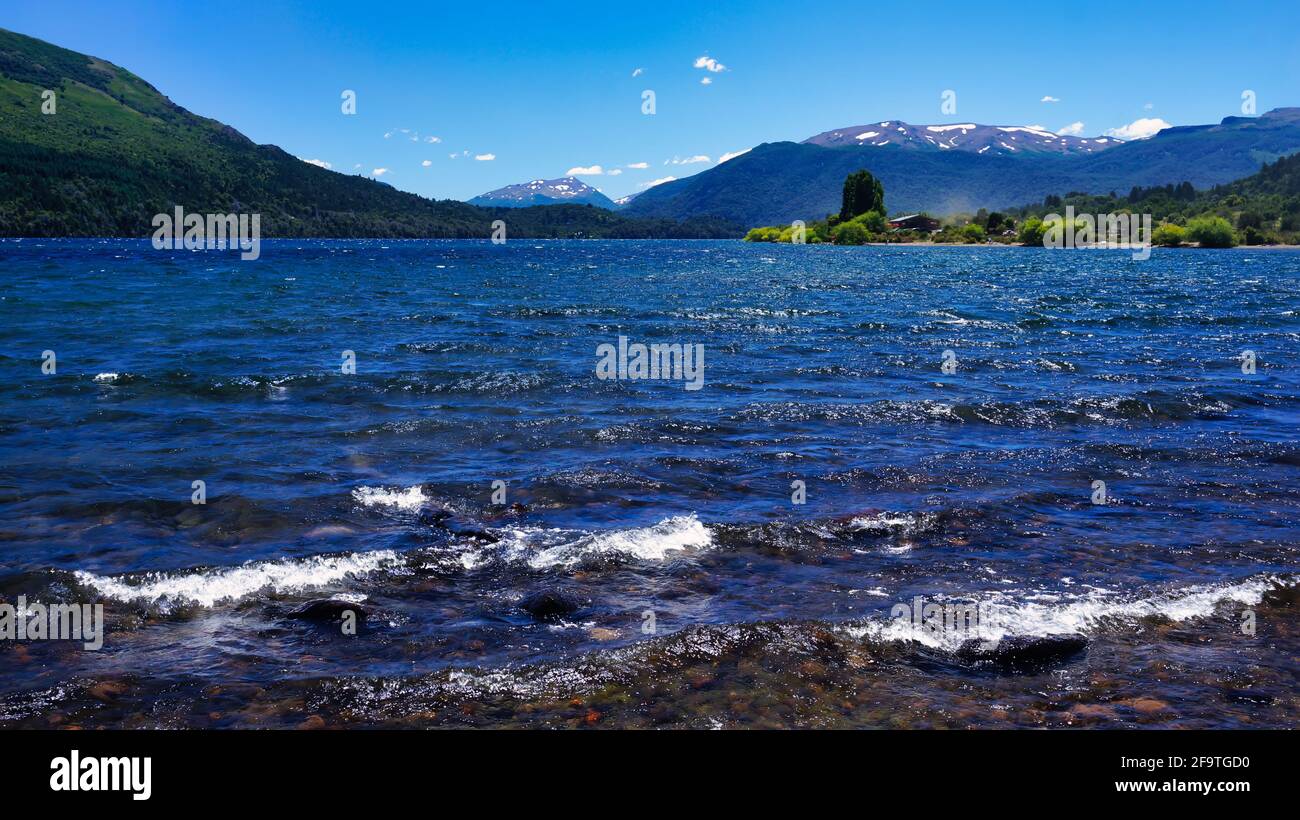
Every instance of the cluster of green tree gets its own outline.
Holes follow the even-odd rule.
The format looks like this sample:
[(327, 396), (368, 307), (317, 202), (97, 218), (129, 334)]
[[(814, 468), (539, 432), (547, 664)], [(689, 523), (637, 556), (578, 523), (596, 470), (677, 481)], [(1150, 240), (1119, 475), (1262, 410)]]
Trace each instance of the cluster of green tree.
[[(1001, 233), (1014, 228), (1014, 221), (1007, 215), (982, 209), (972, 218), (958, 217), (951, 219), (936, 232), (890, 227), (886, 215), (883, 184), (868, 171), (858, 170), (849, 175), (844, 182), (840, 212), (806, 225), (803, 232), (804, 241), (811, 244), (830, 243), (842, 245), (861, 245), (869, 243), (906, 243), (920, 241), (959, 244), (985, 244), (993, 235), (998, 241), (1011, 242)], [(745, 240), (753, 242), (795, 242), (799, 236), (799, 230), (792, 225), (756, 227), (746, 234)]]
[(1019, 241), (1028, 245), (1040, 244), (1046, 229), (1042, 219), (1053, 212), (1061, 216), (1068, 205), (1078, 214), (1150, 214), (1157, 223), (1152, 238), (1154, 244), (1168, 246), (1195, 243), (1203, 247), (1229, 247), (1239, 244), (1300, 244), (1300, 153), (1265, 164), (1255, 175), (1198, 192), (1189, 182), (1144, 188), (1135, 186), (1125, 197), (1112, 192), (1103, 196), (1072, 192), (1064, 196), (1050, 195), (1041, 203), (1020, 208), (1017, 213), (1022, 219)]
[[(843, 183), (840, 212), (806, 225), (802, 231), (803, 241), (813, 244), (828, 243), (847, 245), (860, 245), (880, 240), (889, 229), (885, 216), (884, 185), (869, 172), (863, 169), (849, 174)], [(747, 242), (798, 242), (801, 232), (794, 226), (770, 226), (751, 229), (744, 237)]]
[[(0, 29), (0, 236), (151, 236), (153, 215), (181, 207), (189, 213), (258, 213), (263, 237), (375, 237), (488, 238), (495, 219), (505, 220), (510, 238), (722, 238), (738, 236), (744, 227), (715, 217), (640, 219), (587, 205), (556, 205), (517, 209), (476, 207), (457, 201), (427, 199), (361, 176), (338, 173), (302, 161), (274, 146), (258, 145), (227, 126), (179, 108), (142, 79), (117, 66), (25, 36)], [(54, 90), (53, 113), (42, 112), (42, 92)]]

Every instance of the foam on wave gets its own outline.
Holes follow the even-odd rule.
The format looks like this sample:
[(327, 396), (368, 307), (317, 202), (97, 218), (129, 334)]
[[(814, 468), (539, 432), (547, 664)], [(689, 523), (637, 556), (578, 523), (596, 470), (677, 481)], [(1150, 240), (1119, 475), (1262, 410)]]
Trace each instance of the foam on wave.
[(352, 496), (358, 502), (367, 507), (392, 507), (400, 510), (411, 511), (419, 509), (427, 500), (422, 488), (417, 485), (402, 489), (391, 489), (380, 487), (360, 487), (353, 489)]
[[(898, 641), (915, 641), (934, 648), (953, 651), (971, 637), (993, 642), (1009, 636), (1042, 636), (1062, 634), (1087, 634), (1112, 620), (1129, 621), (1158, 616), (1177, 622), (1211, 615), (1222, 602), (1250, 606), (1258, 604), (1269, 589), (1280, 583), (1292, 584), (1274, 576), (1260, 576), (1232, 584), (1200, 585), (1171, 590), (1143, 597), (1126, 597), (1109, 590), (1096, 590), (1077, 596), (1047, 594), (1015, 599), (1013, 593), (996, 593), (974, 602), (978, 608), (978, 626), (973, 629), (932, 630), (917, 624), (909, 617), (874, 618), (864, 622), (838, 627), (842, 633), (855, 640)], [(956, 600), (944, 601), (936, 598), (925, 602), (961, 604)]]
[(606, 557), (620, 557), (638, 560), (663, 560), (675, 553), (706, 548), (713, 544), (713, 535), (694, 513), (688, 515), (671, 517), (647, 527), (591, 533), (572, 530), (533, 528), (516, 528), (496, 532), (502, 538), (499, 543), (460, 555), (460, 562), (468, 569), (473, 569), (495, 554), (507, 562), (523, 562), (535, 569), (544, 569), (572, 567), (588, 559)]
[(153, 572), (137, 576), (102, 576), (83, 571), (74, 572), (77, 582), (93, 588), (106, 597), (127, 602), (142, 602), (168, 609), (176, 606), (191, 605), (211, 607), (218, 603), (237, 601), (258, 592), (288, 593), (331, 584), (349, 577), (357, 576), (393, 566), (400, 561), (400, 556), (390, 549), (372, 552), (255, 562), (232, 568), (165, 573)]

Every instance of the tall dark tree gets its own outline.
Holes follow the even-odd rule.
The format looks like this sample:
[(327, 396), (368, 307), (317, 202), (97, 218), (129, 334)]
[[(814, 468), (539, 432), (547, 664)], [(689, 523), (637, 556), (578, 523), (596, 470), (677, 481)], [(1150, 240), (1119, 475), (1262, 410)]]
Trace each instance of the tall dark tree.
[(849, 175), (844, 182), (840, 220), (848, 220), (872, 210), (885, 214), (884, 193), (882, 184), (867, 170), (859, 170)]

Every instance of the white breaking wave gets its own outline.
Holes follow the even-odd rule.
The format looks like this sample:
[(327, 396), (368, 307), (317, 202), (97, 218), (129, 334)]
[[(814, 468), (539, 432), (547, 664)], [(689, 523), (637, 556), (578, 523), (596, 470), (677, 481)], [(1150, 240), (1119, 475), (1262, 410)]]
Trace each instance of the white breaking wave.
[(276, 593), (292, 592), (331, 584), (352, 576), (362, 575), (397, 564), (401, 557), (391, 549), (338, 556), (315, 556), (310, 558), (255, 562), (232, 568), (170, 573), (149, 573), (139, 576), (101, 576), (81, 570), (74, 573), (78, 582), (96, 589), (106, 597), (128, 602), (143, 601), (168, 608), (180, 605), (213, 606), (218, 603), (235, 601), (264, 590)]
[(377, 487), (361, 487), (353, 489), (352, 495), (355, 500), (367, 507), (386, 506), (404, 510), (415, 510), (420, 508), (427, 500), (421, 487), (417, 485), (402, 490)]
[(496, 551), (505, 561), (521, 561), (536, 569), (573, 566), (590, 557), (620, 556), (641, 560), (664, 560), (674, 553), (706, 548), (712, 544), (712, 535), (694, 514), (667, 518), (649, 527), (591, 533), (570, 530), (531, 528), (518, 528), (496, 532), (503, 539), (496, 544), (476, 549), (474, 553), (461, 554), (461, 563), (468, 569), (472, 569)]
[(116, 381), (120, 375), (115, 372), (104, 372), (96, 375), (93, 380), (96, 382), (104, 383)]
[[(1011, 593), (995, 593), (986, 599), (970, 602), (978, 614), (978, 623), (974, 629), (929, 629), (910, 618), (913, 601), (900, 602), (909, 608), (909, 614), (902, 617), (881, 618), (839, 627), (839, 631), (854, 640), (915, 641), (931, 647), (952, 651), (971, 638), (994, 642), (1009, 636), (1041, 636), (1065, 634), (1086, 634), (1109, 620), (1131, 621), (1146, 617), (1162, 616), (1176, 622), (1212, 615), (1220, 603), (1234, 603), (1247, 606), (1256, 605), (1273, 585), (1282, 581), (1274, 576), (1261, 576), (1237, 583), (1224, 585), (1201, 585), (1172, 590), (1146, 597), (1125, 599), (1115, 591), (1096, 590), (1081, 596), (1047, 594), (1034, 596), (1037, 600), (1014, 599)], [(962, 607), (964, 601), (933, 598), (924, 602)]]

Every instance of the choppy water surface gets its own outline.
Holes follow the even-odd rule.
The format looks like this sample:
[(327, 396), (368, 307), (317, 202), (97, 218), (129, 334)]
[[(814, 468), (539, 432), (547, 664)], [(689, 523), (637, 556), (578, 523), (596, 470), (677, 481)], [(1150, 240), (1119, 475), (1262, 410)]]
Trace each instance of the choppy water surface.
[[(0, 726), (637, 726), (642, 727), (1297, 726), (1300, 413), (1300, 254), (1288, 251), (1159, 251), (1142, 263), (1121, 252), (993, 248), (757, 247), (736, 242), (268, 242), (256, 263), (226, 253), (155, 252), (143, 241), (0, 242), (0, 600), (104, 602), (110, 631), (99, 653), (65, 643), (0, 643)], [(705, 345), (705, 387), (596, 379), (596, 347), (618, 340)], [(1029, 653), (1006, 663), (962, 649), (968, 633), (919, 630), (890, 612), (915, 600), (979, 604), (982, 634)], [(1063, 634), (1083, 639), (1035, 656), (1035, 639)], [(337, 618), (347, 608), (363, 616), (357, 635), (344, 635)], [(57, 374), (41, 374), (43, 350), (56, 351)], [(206, 481), (207, 504), (191, 504), (193, 481)], [(791, 504), (793, 481), (806, 482), (807, 504)], [(341, 373), (342, 351), (355, 351), (357, 374)], [(1242, 351), (1256, 352), (1257, 372), (1242, 374)], [(1108, 504), (1092, 504), (1095, 481), (1105, 481)], [(506, 482), (506, 504), (493, 504), (493, 481)], [(957, 356), (955, 374), (940, 371), (945, 349)]]

